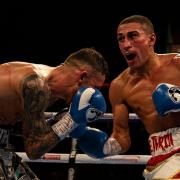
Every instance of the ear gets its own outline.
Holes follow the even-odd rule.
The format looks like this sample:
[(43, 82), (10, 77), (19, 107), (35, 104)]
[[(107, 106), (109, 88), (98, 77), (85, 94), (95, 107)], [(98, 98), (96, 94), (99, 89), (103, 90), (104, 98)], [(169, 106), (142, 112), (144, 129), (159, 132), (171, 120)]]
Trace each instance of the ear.
[(86, 71), (82, 71), (80, 74), (79, 84), (81, 85), (85, 80), (85, 79), (87, 76), (87, 72)]
[(156, 41), (156, 37), (155, 33), (151, 33), (153, 34), (150, 34), (149, 40), (150, 38), (149, 45), (152, 46), (154, 45)]

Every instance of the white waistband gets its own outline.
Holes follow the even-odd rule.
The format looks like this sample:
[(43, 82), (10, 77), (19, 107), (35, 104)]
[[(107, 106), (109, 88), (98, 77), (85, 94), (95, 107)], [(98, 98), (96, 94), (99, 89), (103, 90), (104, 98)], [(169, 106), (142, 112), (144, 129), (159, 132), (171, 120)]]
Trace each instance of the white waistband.
[(180, 127), (174, 127), (176, 128), (171, 128), (161, 132), (155, 133), (151, 135), (150, 135), (149, 139), (148, 139), (152, 156), (162, 155), (165, 154), (170, 153), (170, 152), (180, 148)]

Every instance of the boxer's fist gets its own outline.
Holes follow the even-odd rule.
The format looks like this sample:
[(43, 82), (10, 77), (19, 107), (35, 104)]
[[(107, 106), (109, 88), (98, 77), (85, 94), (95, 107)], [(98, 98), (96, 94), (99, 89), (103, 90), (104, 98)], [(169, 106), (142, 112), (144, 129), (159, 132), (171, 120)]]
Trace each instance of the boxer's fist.
[(163, 116), (169, 113), (170, 112), (176, 112), (180, 111), (180, 87), (165, 83), (163, 83), (158, 85), (152, 95), (152, 98), (157, 111), (160, 116)]
[(106, 142), (108, 138), (108, 135), (104, 132), (95, 128), (86, 127), (86, 131), (83, 136), (81, 136), (78, 140), (78, 144), (81, 150), (86, 154), (92, 157), (99, 158), (103, 158), (107, 156), (103, 151), (104, 145)]
[(70, 106), (69, 110), (57, 123), (52, 126), (52, 128), (57, 135), (62, 139), (68, 135), (69, 135), (73, 138), (78, 138), (84, 134), (87, 123), (87, 122), (91, 122), (96, 120), (101, 117), (106, 110), (106, 103), (104, 98), (100, 91), (97, 89), (89, 87), (81, 87), (75, 95), (73, 96), (71, 105)]
[(96, 120), (102, 116), (105, 111), (106, 113), (106, 103), (104, 98), (100, 91), (97, 89), (96, 89), (89, 87), (81, 87), (77, 93), (75, 95), (72, 100), (72, 103), (70, 109), (70, 114), (74, 122), (78, 124), (78, 128), (77, 126), (70, 134), (70, 136), (74, 138), (78, 138), (83, 134), (84, 134), (87, 123), (88, 122), (92, 122)]
[(96, 120), (103, 115), (103, 114), (106, 110), (106, 103), (104, 98), (100, 91), (97, 89), (89, 87), (81, 87), (77, 93), (73, 97), (70, 109), (70, 113), (74, 121), (79, 124), (85, 122), (91, 122)]

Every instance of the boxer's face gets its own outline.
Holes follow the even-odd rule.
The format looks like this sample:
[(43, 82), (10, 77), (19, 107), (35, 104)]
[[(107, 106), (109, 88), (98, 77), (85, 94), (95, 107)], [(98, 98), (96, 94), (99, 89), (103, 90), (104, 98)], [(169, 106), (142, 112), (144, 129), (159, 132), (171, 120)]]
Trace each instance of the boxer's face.
[(89, 86), (97, 88), (101, 88), (103, 86), (105, 79), (105, 75), (103, 75), (99, 73), (98, 74), (88, 77), (88, 74), (87, 77), (83, 78), (85, 79), (83, 80), (81, 85)]
[(77, 79), (76, 83), (74, 82), (75, 83), (70, 83), (72, 80), (68, 82), (72, 85), (67, 89), (66, 88), (66, 92), (68, 95), (66, 101), (68, 103), (70, 103), (73, 96), (79, 89), (82, 86), (87, 86), (97, 88), (101, 88), (103, 86), (105, 79), (105, 75), (103, 75), (99, 73), (98, 74), (90, 76), (87, 75), (83, 76), (83, 79), (79, 78), (79, 82)]
[(123, 24), (118, 27), (117, 32), (117, 37), (120, 50), (125, 58), (127, 62), (127, 63), (130, 67), (135, 68), (142, 66), (150, 57), (152, 52), (153, 52), (153, 48), (155, 41), (155, 37), (154, 33), (148, 34), (150, 33), (147, 33), (141, 24), (137, 23), (126, 23), (128, 24)]

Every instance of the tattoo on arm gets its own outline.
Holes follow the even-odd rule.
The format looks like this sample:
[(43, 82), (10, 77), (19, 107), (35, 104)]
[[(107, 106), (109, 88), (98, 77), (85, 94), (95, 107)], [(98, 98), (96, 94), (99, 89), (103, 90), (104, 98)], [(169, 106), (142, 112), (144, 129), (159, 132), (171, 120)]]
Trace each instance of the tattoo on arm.
[[(50, 92), (48, 87), (45, 81), (37, 76), (36, 74), (33, 74), (25, 78), (22, 84), (22, 91), (24, 102), (25, 120), (24, 124), (25, 144), (26, 151), (27, 151), (35, 157), (40, 156), (51, 149), (56, 145), (58, 141), (58, 137), (52, 131), (50, 126), (46, 123), (45, 119), (44, 112), (47, 107), (50, 96)], [(52, 146), (51, 144), (52, 141)]]

